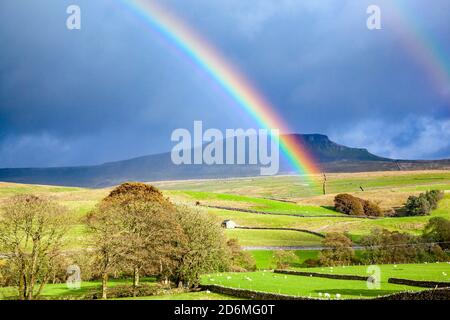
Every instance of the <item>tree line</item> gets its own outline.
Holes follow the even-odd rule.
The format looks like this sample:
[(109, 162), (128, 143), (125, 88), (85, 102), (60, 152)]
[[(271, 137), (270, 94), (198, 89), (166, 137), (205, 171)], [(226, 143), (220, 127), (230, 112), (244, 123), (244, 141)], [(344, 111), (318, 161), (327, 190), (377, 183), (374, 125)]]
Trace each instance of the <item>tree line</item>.
[(71, 216), (66, 209), (52, 201), (30, 195), (19, 195), (9, 199), (2, 209), (0, 217), (0, 252), (5, 253), (0, 266), (0, 281), (5, 285), (17, 287), (17, 298), (29, 300), (39, 297), (45, 284), (57, 278), (63, 281), (67, 276), (65, 269), (71, 264), (80, 265), (83, 280), (101, 279), (101, 290), (99, 297), (106, 299), (108, 295), (108, 284), (111, 276), (117, 278), (133, 278), (131, 294), (136, 295), (142, 286), (141, 276), (155, 276), (163, 285), (187, 288), (198, 286), (201, 274), (219, 271), (240, 270), (251, 270), (255, 268), (254, 259), (247, 253), (242, 251), (236, 240), (227, 240), (217, 221), (197, 208), (175, 205), (155, 187), (141, 183), (124, 183), (113, 190), (89, 212), (84, 222), (88, 232), (87, 240), (83, 244), (86, 249), (75, 254), (65, 249)]

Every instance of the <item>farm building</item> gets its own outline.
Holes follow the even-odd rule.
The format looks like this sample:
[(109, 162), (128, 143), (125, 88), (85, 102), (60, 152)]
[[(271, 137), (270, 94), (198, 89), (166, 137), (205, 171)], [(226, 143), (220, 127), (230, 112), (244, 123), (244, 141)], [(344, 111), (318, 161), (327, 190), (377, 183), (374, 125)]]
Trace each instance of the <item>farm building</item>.
[(224, 220), (222, 223), (222, 227), (228, 229), (234, 229), (236, 227), (236, 223), (234, 221), (230, 220)]

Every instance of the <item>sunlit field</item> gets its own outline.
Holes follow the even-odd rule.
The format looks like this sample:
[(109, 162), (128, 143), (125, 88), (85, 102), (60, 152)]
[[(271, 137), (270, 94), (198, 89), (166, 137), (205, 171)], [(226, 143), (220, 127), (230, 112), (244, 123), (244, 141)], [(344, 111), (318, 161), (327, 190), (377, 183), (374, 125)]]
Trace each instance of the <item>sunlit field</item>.
[[(418, 280), (449, 282), (450, 266), (447, 262), (438, 263), (398, 265), (381, 265), (381, 289), (370, 290), (364, 281), (339, 280), (275, 274), (270, 271), (277, 268), (274, 256), (277, 249), (291, 248), (297, 257), (296, 261), (292, 262), (289, 269), (322, 273), (366, 275), (367, 266), (325, 267), (307, 268), (305, 260), (318, 258), (323, 237), (307, 233), (284, 229), (289, 228), (312, 231), (324, 236), (331, 232), (346, 232), (357, 246), (359, 239), (375, 228), (383, 228), (393, 231), (407, 232), (414, 235), (420, 235), (423, 228), (432, 217), (450, 218), (450, 173), (445, 171), (422, 171), (418, 172), (391, 172), (340, 174), (329, 174), (326, 196), (321, 194), (320, 177), (316, 177), (316, 185), (297, 176), (284, 176), (214, 180), (172, 181), (153, 183), (163, 191), (163, 195), (175, 203), (197, 208), (208, 213), (219, 224), (228, 219), (236, 222), (237, 228), (223, 231), (228, 239), (236, 239), (254, 258), (258, 272), (212, 274), (202, 276), (202, 283), (297, 296), (317, 298), (326, 293), (345, 299), (371, 298), (407, 290), (424, 290), (420, 288), (386, 283), (390, 277)], [(0, 205), (4, 204), (7, 199), (19, 194), (35, 194), (58, 202), (70, 211), (70, 217), (66, 222), (69, 227), (65, 250), (81, 252), (89, 250), (90, 240), (86, 225), (86, 216), (111, 189), (94, 189), (0, 183)], [(386, 217), (371, 219), (352, 217), (336, 212), (333, 207), (333, 200), (336, 193), (346, 192), (365, 199), (375, 201), (385, 210), (391, 210), (402, 206), (408, 197), (432, 189), (444, 190), (446, 194), (436, 210), (427, 216), (401, 217)], [(79, 298), (100, 286), (100, 282), (83, 282), (80, 290), (69, 290), (65, 284), (48, 284), (42, 293), (44, 299)], [(231, 299), (231, 297), (210, 292), (200, 291), (142, 297), (138, 299)], [(14, 294), (14, 290), (8, 287), (0, 290), (1, 296), (6, 299)], [(126, 284), (128, 280), (112, 279), (111, 286)], [(153, 285), (155, 279), (147, 279), (148, 284)], [(267, 230), (247, 229), (253, 227)]]

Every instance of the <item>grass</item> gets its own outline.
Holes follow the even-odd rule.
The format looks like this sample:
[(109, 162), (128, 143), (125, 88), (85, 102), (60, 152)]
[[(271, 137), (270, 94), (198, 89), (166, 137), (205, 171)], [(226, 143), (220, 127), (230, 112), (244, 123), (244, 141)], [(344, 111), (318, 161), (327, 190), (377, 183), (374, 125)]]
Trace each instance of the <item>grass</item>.
[[(266, 215), (262, 215), (233, 211), (214, 209), (207, 210), (220, 221), (231, 219), (241, 226), (264, 227), (275, 228), (279, 227), (305, 229), (322, 233), (337, 232), (348, 232), (356, 242), (362, 236), (369, 233), (373, 228), (384, 228), (393, 231), (407, 232), (418, 235), (431, 217), (442, 217), (450, 219), (450, 195), (446, 195), (445, 199), (440, 202), (438, 209), (432, 211), (429, 216), (406, 217), (388, 217), (380, 219), (365, 219), (351, 218), (329, 217), (324, 216), (319, 218), (313, 217), (308, 217), (302, 218), (286, 216)], [(253, 232), (252, 235), (257, 235)]]
[[(445, 262), (438, 263), (418, 264), (379, 265), (381, 273), (380, 272), (381, 281), (387, 283), (388, 278), (400, 278), (423, 281), (429, 281), (450, 282), (450, 264)], [(295, 268), (295, 270), (332, 274), (343, 274), (367, 276), (371, 274), (367, 272), (367, 266), (342, 266), (332, 268), (328, 267), (306, 268)]]
[[(450, 193), (429, 216), (418, 217), (386, 218), (373, 220), (330, 216), (337, 214), (329, 208), (336, 193), (348, 192), (363, 198), (379, 202), (383, 208), (401, 206), (409, 195), (432, 189), (450, 190), (450, 171), (420, 171), (415, 172), (390, 172), (339, 174), (328, 174), (327, 195), (321, 195), (321, 176), (312, 177), (315, 183), (300, 177), (288, 176), (186, 181), (159, 182), (155, 184), (163, 189), (164, 194), (177, 202), (192, 205), (197, 201), (204, 205), (220, 206), (274, 213), (279, 215), (266, 215), (210, 208), (206, 209), (219, 223), (226, 219), (231, 219), (241, 226), (306, 229), (324, 234), (331, 232), (346, 232), (356, 241), (376, 227), (418, 234), (431, 217), (442, 217), (450, 219)], [(450, 265), (445, 263), (434, 264), (390, 265), (381, 265), (381, 289), (369, 290), (364, 281), (352, 281), (293, 276), (275, 275), (269, 272), (231, 273), (203, 276), (202, 283), (213, 283), (233, 287), (318, 298), (320, 293), (341, 294), (343, 298), (368, 298), (405, 290), (418, 290), (418, 288), (389, 284), (386, 279), (394, 277), (418, 280), (449, 281)], [(0, 183), (0, 206), (7, 198), (19, 194), (30, 193), (47, 197), (67, 207), (71, 213), (67, 249), (78, 249), (86, 246), (87, 235), (84, 217), (111, 189), (92, 189)], [(257, 230), (234, 229), (225, 231), (228, 238), (237, 238), (243, 246), (320, 246), (322, 238), (310, 234), (291, 231)], [(43, 293), (44, 298), (55, 299), (72, 297), (79, 298), (91, 291), (100, 289), (100, 282), (83, 282), (80, 290), (69, 290), (65, 284), (46, 285)], [(189, 300), (230, 299), (226, 296), (203, 292), (190, 292), (138, 298), (144, 300), (148, 299)], [(326, 273), (367, 275), (367, 265), (329, 268), (309, 268), (306, 270)], [(251, 250), (259, 270), (276, 268), (272, 250)], [(304, 260), (318, 257), (318, 250), (296, 250), (298, 259), (291, 267), (297, 270), (304, 270)], [(0, 298), (16, 294), (12, 288), (0, 288)], [(128, 284), (130, 280), (112, 280), (109, 285)], [(307, 217), (284, 216), (279, 214), (301, 214)], [(269, 198), (293, 201), (297, 203), (277, 201)]]
[(301, 205), (294, 203), (285, 202), (268, 199), (244, 196), (233, 194), (228, 194), (199, 191), (169, 191), (165, 193), (173, 197), (193, 202), (199, 201), (204, 205), (221, 206), (242, 209), (247, 209), (264, 212), (285, 214), (314, 215), (312, 216), (323, 215), (341, 215), (337, 212), (325, 207), (309, 205)]
[(424, 290), (421, 288), (385, 283), (381, 283), (380, 289), (369, 289), (365, 281), (327, 279), (323, 278), (276, 274), (271, 272), (257, 271), (258, 272), (235, 273), (225, 273), (206, 275), (202, 277), (202, 283), (207, 284), (215, 284), (228, 287), (246, 289), (258, 291), (306, 297), (319, 298), (321, 294), (329, 293), (334, 298), (336, 294), (340, 294), (342, 298), (347, 299), (373, 298), (381, 295), (385, 295), (403, 291), (413, 291)]
[[(255, 260), (257, 269), (262, 270), (270, 270), (276, 268), (276, 264), (274, 258), (274, 252), (276, 251), (270, 250), (250, 250), (249, 252)], [(306, 259), (317, 259), (319, 252), (318, 250), (294, 250), (294, 251), (298, 258), (298, 261), (291, 267), (298, 267), (302, 266)]]
[[(219, 186), (233, 193), (226, 194), (202, 191), (187, 191), (165, 190), (165, 194), (178, 202), (192, 204), (196, 201), (206, 204), (227, 206), (239, 208), (248, 208), (260, 211), (283, 213), (300, 213), (308, 215), (322, 215), (322, 217), (295, 217), (279, 215), (262, 215), (243, 212), (217, 209), (206, 209), (219, 223), (226, 219), (232, 219), (238, 224), (244, 226), (278, 228), (294, 228), (305, 229), (322, 233), (337, 232), (347, 232), (355, 241), (374, 228), (384, 228), (418, 234), (431, 217), (438, 216), (450, 219), (450, 197), (449, 193), (439, 206), (430, 216), (418, 217), (387, 218), (372, 220), (330, 216), (333, 211), (314, 204), (327, 205), (333, 195), (313, 197), (300, 200), (303, 204), (288, 203), (248, 196), (257, 192), (252, 188), (258, 185), (265, 188), (270, 186), (296, 189), (299, 183), (298, 177), (272, 177), (267, 178), (232, 179), (223, 180), (223, 186), (217, 180), (173, 182), (160, 182), (162, 186), (170, 187), (203, 188), (209, 187), (213, 190)], [(0, 183), (0, 203), (12, 195), (24, 193), (33, 193), (51, 198), (68, 208), (72, 212), (67, 248), (74, 249), (85, 247), (87, 235), (84, 225), (84, 218), (100, 199), (108, 193), (109, 189), (91, 189)], [(341, 186), (340, 192), (346, 190), (348, 186), (364, 180), (371, 189), (365, 192), (361, 197), (395, 198), (400, 195), (402, 200), (412, 192), (438, 187), (445, 187), (450, 176), (449, 172), (427, 172), (397, 173), (341, 174), (330, 175), (329, 179), (335, 186)], [(227, 232), (231, 237), (235, 236), (243, 241), (242, 245), (303, 245), (305, 241), (298, 234), (293, 236), (293, 232), (268, 232), (267, 237), (261, 235), (263, 231), (246, 231)], [(228, 190), (231, 186), (241, 186), (236, 189)], [(395, 189), (383, 188), (387, 185)], [(235, 194), (238, 192), (246, 195)]]
[[(316, 196), (322, 194), (321, 190), (322, 176), (316, 175), (308, 178), (296, 176), (256, 177), (251, 178), (229, 179), (200, 180), (155, 182), (156, 185), (166, 190), (181, 190), (211, 192), (223, 193), (265, 198), (295, 199)], [(339, 173), (331, 174), (327, 174), (327, 189), (329, 194), (345, 192), (356, 192), (360, 191), (360, 185), (366, 191), (382, 189), (405, 188), (411, 191), (423, 191), (429, 188), (438, 188), (444, 190), (450, 190), (450, 171), (393, 171), (391, 172)]]
[[(71, 299), (81, 298), (86, 295), (94, 291), (99, 291), (101, 287), (101, 281), (82, 281), (79, 289), (72, 289), (67, 287), (66, 283), (52, 284), (47, 284), (42, 291), (41, 298), (46, 299), (64, 299), (73, 298)], [(0, 299), (10, 298), (14, 297), (17, 293), (15, 289), (11, 287), (0, 287)], [(108, 282), (108, 286), (111, 288), (120, 285), (132, 285), (132, 279), (110, 279)], [(151, 284), (155, 283), (155, 278), (144, 278), (140, 280), (142, 283)]]
[(302, 232), (291, 231), (267, 230), (251, 230), (234, 229), (225, 231), (228, 238), (233, 238), (238, 239), (240, 244), (243, 246), (303, 246), (308, 247), (313, 246), (317, 246), (321, 244), (322, 238), (317, 236)]
[[(248, 252), (252, 255), (255, 260), (256, 266), (258, 270), (272, 270), (277, 268), (276, 263), (274, 259), (274, 255), (275, 251), (271, 250), (249, 250)], [(309, 259), (318, 259), (320, 251), (318, 250), (293, 250), (297, 257), (297, 260), (291, 264), (290, 268), (303, 268), (307, 267), (304, 262)], [(362, 257), (362, 250), (355, 250), (356, 257)]]

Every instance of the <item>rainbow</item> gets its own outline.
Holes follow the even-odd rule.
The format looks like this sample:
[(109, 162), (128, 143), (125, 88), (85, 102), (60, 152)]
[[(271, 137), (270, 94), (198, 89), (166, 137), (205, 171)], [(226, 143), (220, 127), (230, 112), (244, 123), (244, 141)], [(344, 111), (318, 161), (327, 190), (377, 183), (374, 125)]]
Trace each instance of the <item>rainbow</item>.
[(412, 13), (402, 1), (389, 1), (389, 13), (391, 20), (397, 31), (404, 46), (422, 66), (427, 73), (437, 93), (450, 101), (450, 61), (448, 53), (441, 49), (438, 43), (432, 39), (431, 35), (427, 34), (418, 22), (418, 19), (413, 19)]
[[(203, 70), (241, 107), (264, 129), (279, 129), (281, 133), (290, 133), (289, 127), (279, 116), (275, 110), (253, 86), (217, 51), (181, 20), (153, 1), (139, 0), (121, 0), (124, 4), (145, 21), (147, 25), (160, 34), (186, 55), (199, 67)], [(293, 136), (283, 135), (280, 138), (280, 148), (297, 172), (304, 175), (310, 180), (312, 174), (320, 173), (319, 169), (311, 155), (305, 149)]]

